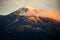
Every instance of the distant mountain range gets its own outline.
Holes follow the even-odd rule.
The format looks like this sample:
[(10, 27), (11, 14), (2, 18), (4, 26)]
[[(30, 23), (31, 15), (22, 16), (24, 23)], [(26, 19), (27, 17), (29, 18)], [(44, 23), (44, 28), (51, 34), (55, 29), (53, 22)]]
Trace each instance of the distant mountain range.
[[(58, 40), (60, 35), (60, 22), (57, 21), (51, 18), (41, 17), (33, 16), (24, 16), (19, 14), (24, 14), (25, 15), (26, 11), (27, 13), (28, 8), (21, 8), (5, 16), (1, 15), (0, 16), (0, 38), (3, 40)], [(36, 9), (35, 8), (35, 10), (36, 10)]]

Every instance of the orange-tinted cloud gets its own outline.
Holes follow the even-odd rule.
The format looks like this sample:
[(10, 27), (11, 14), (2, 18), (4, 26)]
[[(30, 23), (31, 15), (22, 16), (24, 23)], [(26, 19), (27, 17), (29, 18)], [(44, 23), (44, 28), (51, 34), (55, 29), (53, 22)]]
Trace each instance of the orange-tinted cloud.
[[(25, 16), (32, 16), (45, 17), (55, 19), (55, 20), (60, 21), (60, 12), (57, 10), (52, 8), (46, 9), (41, 9), (28, 7), (27, 6), (28, 10)], [(31, 18), (29, 19), (34, 20), (36, 19), (31, 17)]]
[(52, 18), (58, 21), (60, 21), (60, 12), (58, 10), (52, 9), (40, 9), (38, 10), (29, 10), (27, 13), (27, 15), (31, 16), (30, 15), (41, 17), (43, 17)]

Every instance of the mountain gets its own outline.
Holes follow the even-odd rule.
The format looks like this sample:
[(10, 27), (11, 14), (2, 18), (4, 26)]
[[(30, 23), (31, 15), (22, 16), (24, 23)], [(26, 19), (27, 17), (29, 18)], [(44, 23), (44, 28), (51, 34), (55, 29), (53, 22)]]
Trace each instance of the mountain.
[[(57, 21), (51, 18), (41, 17), (30, 15), (32, 16), (25, 16), (27, 12), (29, 9), (27, 8), (21, 8), (5, 16), (1, 15), (0, 18), (0, 36), (1, 40), (58, 40), (60, 35), (60, 22)], [(34, 9), (35, 11), (37, 10), (35, 9)]]

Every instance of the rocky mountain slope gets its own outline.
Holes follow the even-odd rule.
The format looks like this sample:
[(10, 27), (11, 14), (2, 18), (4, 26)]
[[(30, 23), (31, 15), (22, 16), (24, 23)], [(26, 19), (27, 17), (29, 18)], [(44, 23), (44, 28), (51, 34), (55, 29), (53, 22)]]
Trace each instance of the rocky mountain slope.
[[(0, 16), (0, 38), (4, 40), (6, 39), (7, 40), (52, 40), (56, 39), (57, 40), (59, 38), (60, 34), (60, 22), (57, 21), (51, 18), (42, 17), (32, 16), (34, 15), (30, 16), (25, 16), (26, 12), (27, 12), (28, 8), (21, 8), (13, 12), (8, 15), (4, 16)], [(35, 8), (35, 10), (36, 10), (36, 9)], [(23, 15), (24, 15), (24, 16), (23, 17)]]

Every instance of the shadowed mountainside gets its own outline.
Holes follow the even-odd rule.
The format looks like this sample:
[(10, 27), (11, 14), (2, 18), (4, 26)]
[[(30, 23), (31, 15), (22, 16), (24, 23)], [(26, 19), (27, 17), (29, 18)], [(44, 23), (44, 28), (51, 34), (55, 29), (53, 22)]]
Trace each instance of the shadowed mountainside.
[[(4, 39), (9, 40), (26, 40), (24, 39), (29, 40), (55, 40), (56, 39), (57, 40), (59, 38), (60, 34), (60, 22), (57, 21), (53, 19), (49, 18), (42, 17), (32, 16), (23, 16), (18, 14), (24, 12), (22, 13), (24, 13), (29, 9), (25, 8), (21, 8), (21, 9), (15, 11), (8, 15), (4, 16), (0, 16), (0, 35), (1, 39), (6, 40)], [(23, 12), (21, 12), (21, 11), (22, 11)]]

